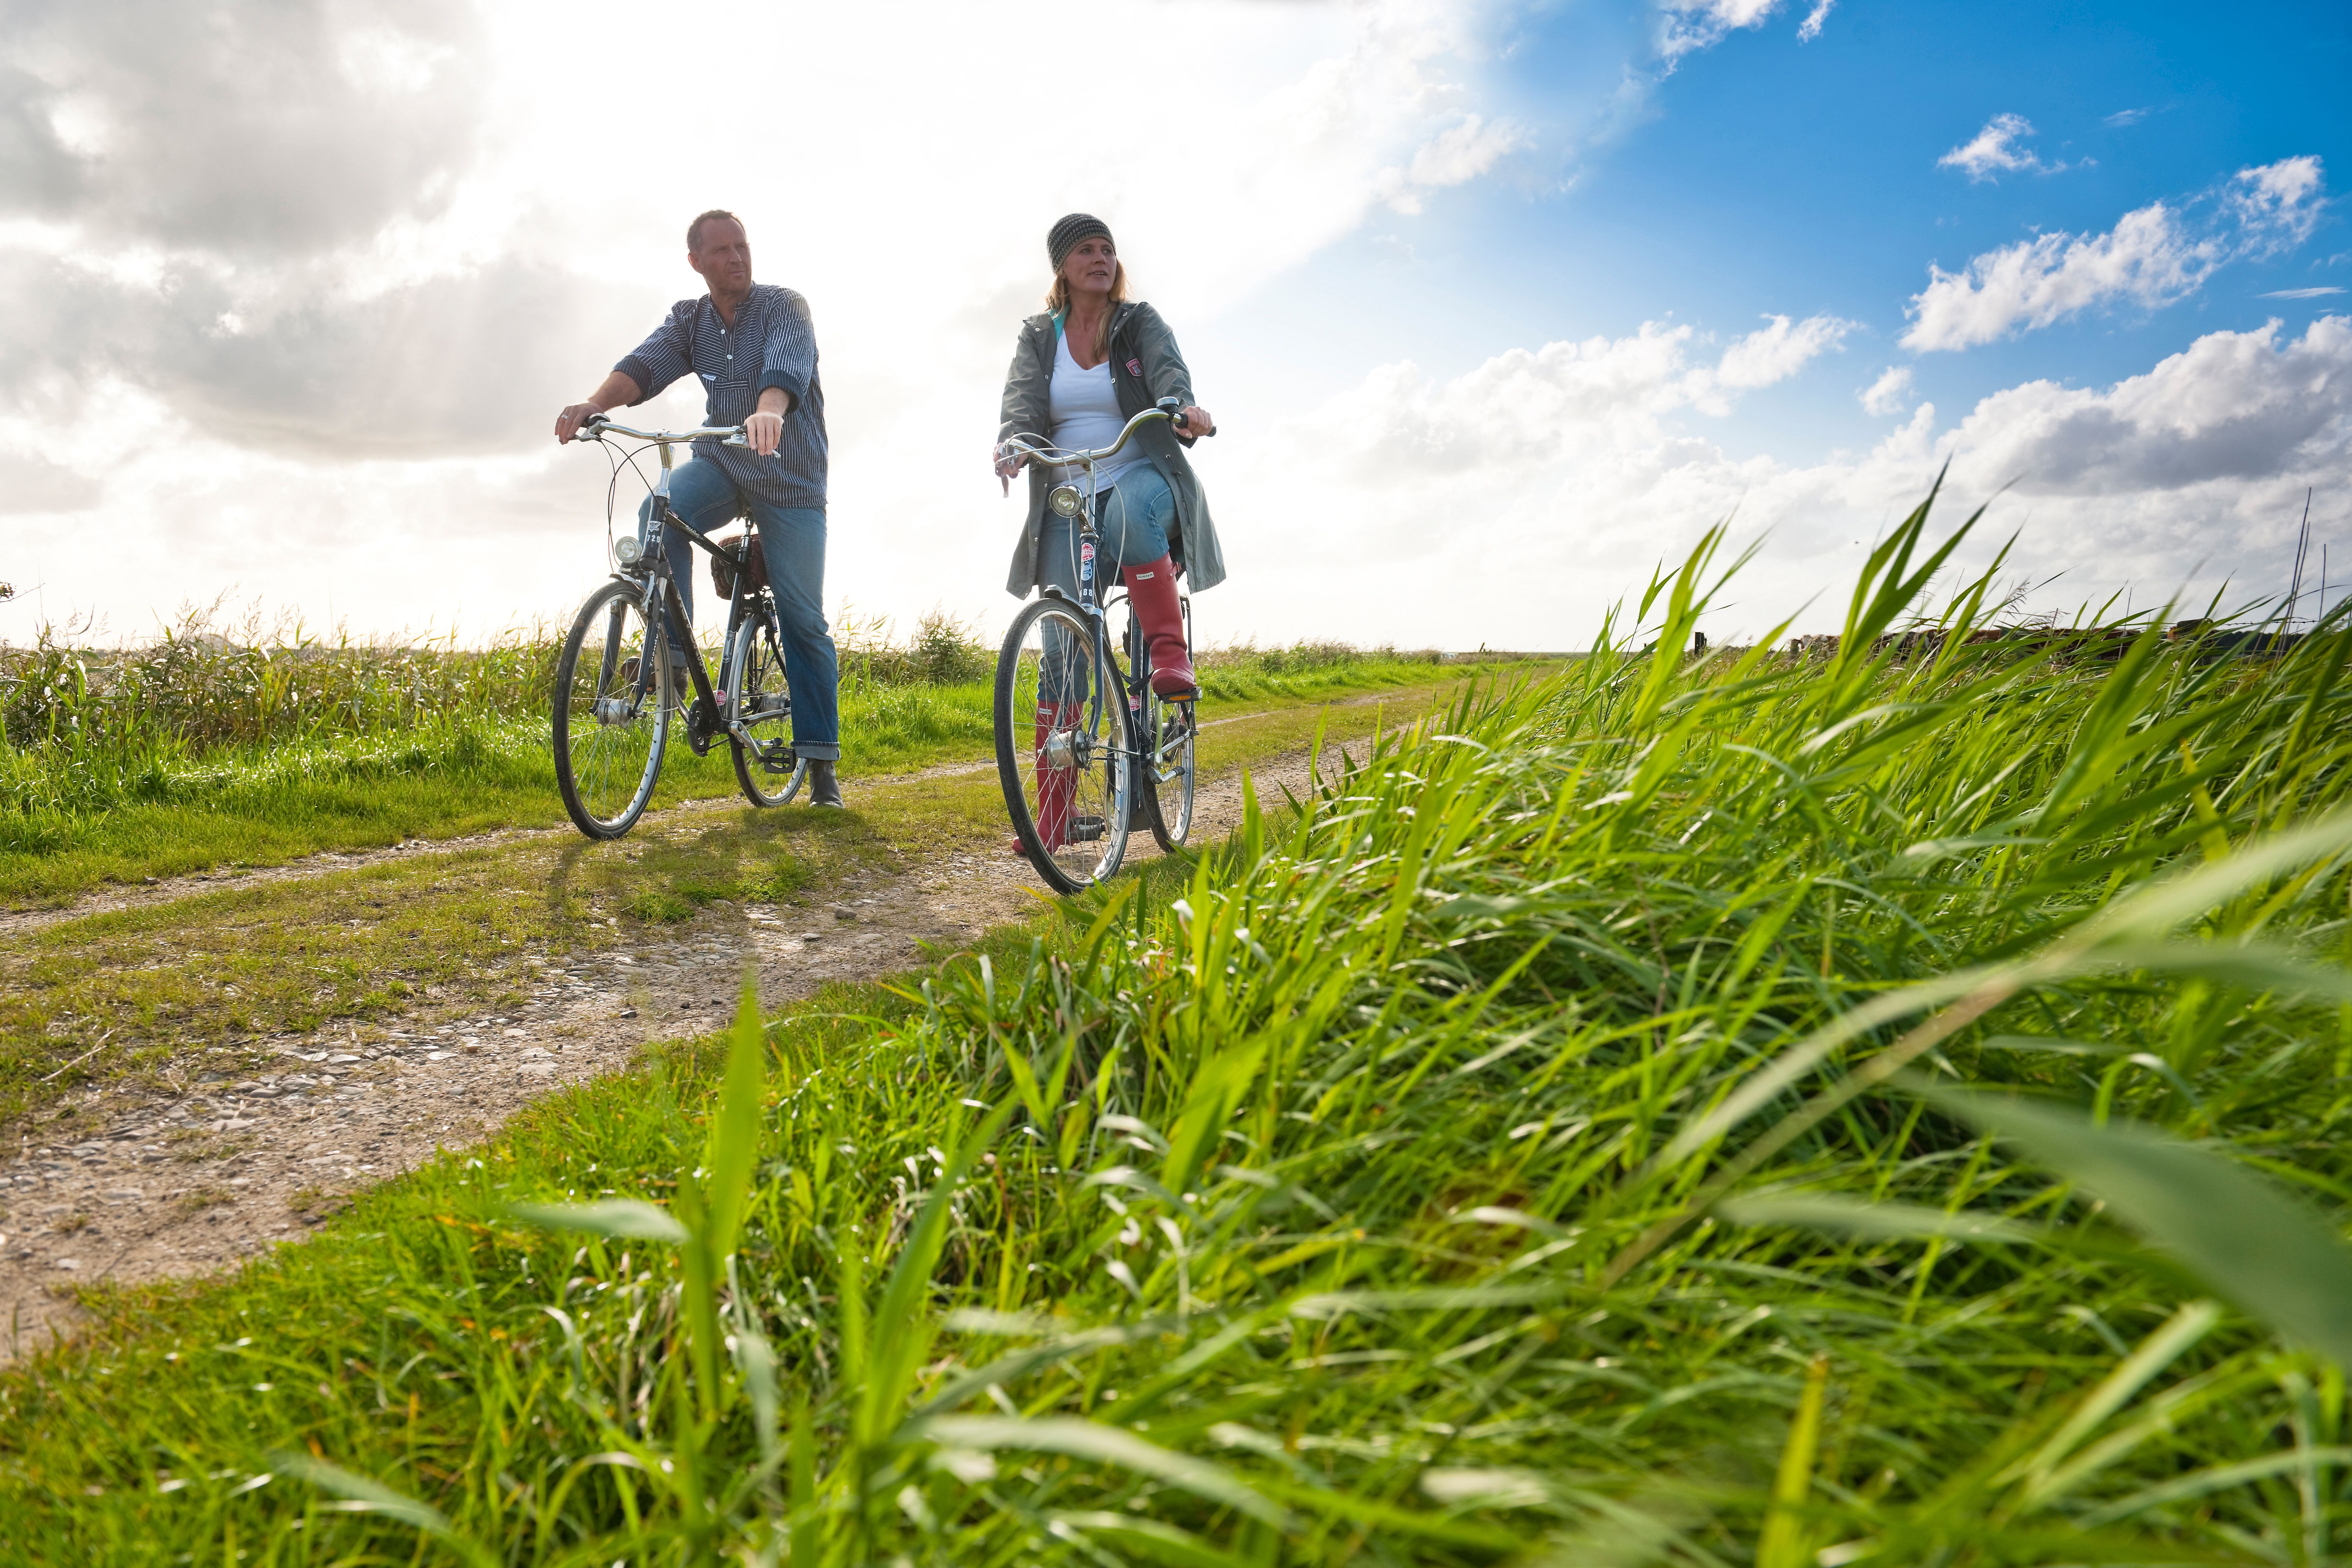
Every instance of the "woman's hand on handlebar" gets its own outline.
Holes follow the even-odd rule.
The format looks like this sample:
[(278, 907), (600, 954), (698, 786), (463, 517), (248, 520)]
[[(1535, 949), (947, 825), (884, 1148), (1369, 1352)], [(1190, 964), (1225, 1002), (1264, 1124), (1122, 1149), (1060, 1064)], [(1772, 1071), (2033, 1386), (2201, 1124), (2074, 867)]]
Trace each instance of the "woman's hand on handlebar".
[(1208, 411), (1196, 405), (1186, 405), (1176, 417), (1175, 426), (1179, 433), (1196, 437), (1213, 436), (1216, 432), (1213, 419)]
[(994, 471), (1000, 479), (1004, 494), (1009, 495), (1011, 479), (1019, 473), (1027, 459), (1026, 455), (1012, 450), (1007, 444), (998, 444), (992, 452)]

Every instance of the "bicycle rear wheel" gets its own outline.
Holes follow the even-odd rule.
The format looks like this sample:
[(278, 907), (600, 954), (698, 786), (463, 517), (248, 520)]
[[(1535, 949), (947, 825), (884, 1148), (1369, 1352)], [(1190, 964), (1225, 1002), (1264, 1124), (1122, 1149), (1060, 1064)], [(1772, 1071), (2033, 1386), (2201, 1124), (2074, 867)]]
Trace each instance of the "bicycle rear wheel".
[(1040, 599), (1017, 615), (1001, 649), (996, 676), (994, 726), (999, 772), (1006, 804), (1024, 852), (1043, 879), (1059, 892), (1070, 895), (1115, 875), (1123, 858), (1129, 826), (1133, 778), (1125, 695), (1095, 622), (1059, 599)]
[[(1152, 690), (1144, 683), (1136, 745), (1138, 789), (1154, 838), (1164, 852), (1173, 852), (1187, 841), (1192, 823), (1196, 769), (1197, 699), (1171, 701)], [(1181, 600), (1188, 658), (1192, 648), (1192, 619), (1189, 594)], [(1149, 668), (1149, 658), (1138, 637), (1137, 661), (1139, 668)]]
[(611, 839), (626, 833), (644, 811), (656, 783), (666, 747), (671, 707), (661, 699), (671, 679), (667, 639), (652, 636), (643, 592), (636, 584), (614, 581), (599, 589), (580, 611), (563, 646), (556, 669), (552, 702), (553, 754), (560, 791), (571, 819), (591, 839)]
[(782, 805), (795, 796), (805, 780), (808, 763), (796, 756), (791, 743), (791, 703), (782, 653), (767, 615), (748, 614), (737, 630), (724, 672), (729, 693), (729, 717), (738, 719), (753, 738), (757, 747), (748, 747), (730, 735), (736, 774), (745, 796), (760, 807)]

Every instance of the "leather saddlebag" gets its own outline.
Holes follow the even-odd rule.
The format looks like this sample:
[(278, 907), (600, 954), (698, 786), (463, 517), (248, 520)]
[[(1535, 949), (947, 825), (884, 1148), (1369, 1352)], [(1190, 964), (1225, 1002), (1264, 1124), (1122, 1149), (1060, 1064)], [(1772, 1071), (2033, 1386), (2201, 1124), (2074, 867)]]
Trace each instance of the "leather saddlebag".
[(721, 547), (721, 552), (711, 557), (711, 573), (714, 590), (721, 599), (732, 599), (740, 576), (752, 591), (766, 587), (769, 581), (764, 557), (755, 531), (747, 531), (717, 538), (713, 542)]

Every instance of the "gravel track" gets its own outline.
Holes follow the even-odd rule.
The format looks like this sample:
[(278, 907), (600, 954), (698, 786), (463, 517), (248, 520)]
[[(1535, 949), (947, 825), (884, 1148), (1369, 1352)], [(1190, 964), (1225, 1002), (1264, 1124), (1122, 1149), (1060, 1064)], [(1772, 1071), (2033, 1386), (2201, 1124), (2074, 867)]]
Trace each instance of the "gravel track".
[[(513, 1113), (554, 1089), (626, 1067), (649, 1042), (706, 1033), (724, 1024), (748, 968), (766, 1010), (801, 1000), (827, 983), (897, 973), (1036, 911), (1049, 897), (1024, 859), (973, 850), (935, 857), (912, 872), (853, 875), (822, 909), (714, 903), (683, 924), (654, 930), (628, 955), (546, 960), (529, 973), (526, 1000), (508, 1013), (415, 1011), (361, 1032), (347, 1026), (267, 1041), (274, 1066), (247, 1077), (213, 1074), (182, 1098), (105, 1114), (98, 1131), (71, 1146), (24, 1146), (0, 1168), (0, 1292), (10, 1327), (0, 1363), (37, 1350), (84, 1321), (72, 1289), (106, 1279), (130, 1283), (207, 1273), (309, 1234), (352, 1192), (487, 1137)], [(569, 826), (411, 842), (374, 852), (312, 856), (282, 868), (184, 878), (91, 896), (67, 909), (0, 916), (0, 939), (64, 919), (161, 902), (224, 886), (315, 876), (394, 858), (426, 857), (571, 833)], [(1240, 777), (1234, 773), (1200, 786), (1193, 843), (1213, 842), (1241, 819)], [(1262, 798), (1307, 789), (1310, 771), (1303, 751), (1251, 768)], [(738, 808), (732, 798), (673, 805), (662, 817)], [(1138, 835), (1129, 858), (1157, 855), (1148, 834)], [(991, 762), (933, 773), (985, 771)]]

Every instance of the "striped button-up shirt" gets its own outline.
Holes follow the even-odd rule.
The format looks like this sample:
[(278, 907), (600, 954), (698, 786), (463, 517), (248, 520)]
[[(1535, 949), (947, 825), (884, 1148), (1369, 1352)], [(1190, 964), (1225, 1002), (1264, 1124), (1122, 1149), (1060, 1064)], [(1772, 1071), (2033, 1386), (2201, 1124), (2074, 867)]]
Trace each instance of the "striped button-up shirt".
[(706, 424), (739, 426), (755, 411), (760, 393), (771, 386), (783, 388), (793, 400), (776, 452), (763, 459), (747, 447), (727, 447), (711, 439), (696, 443), (696, 456), (715, 462), (747, 497), (780, 507), (824, 507), (828, 451), (815, 340), (810, 310), (803, 295), (783, 287), (754, 284), (729, 323), (708, 297), (678, 302), (647, 340), (614, 367), (640, 386), (644, 401), (689, 374), (700, 382), (707, 395)]

